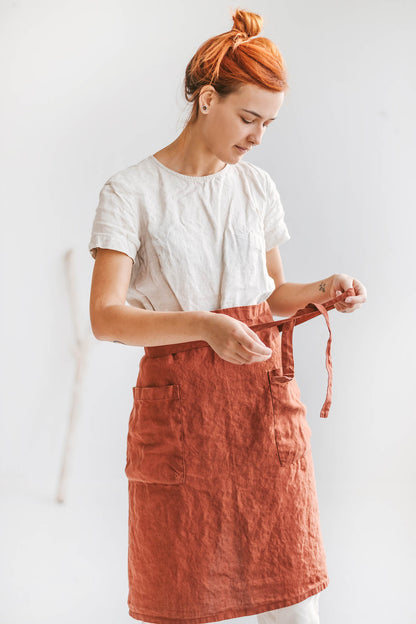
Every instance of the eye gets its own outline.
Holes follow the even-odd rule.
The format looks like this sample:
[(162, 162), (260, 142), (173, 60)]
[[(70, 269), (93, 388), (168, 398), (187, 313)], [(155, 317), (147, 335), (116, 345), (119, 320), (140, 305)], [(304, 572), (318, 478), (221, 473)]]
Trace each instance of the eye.
[[(242, 121), (247, 124), (253, 124), (255, 121), (256, 120), (248, 121), (245, 119), (241, 117)], [(268, 124), (266, 124), (262, 127), (267, 128), (270, 124), (269, 122)]]

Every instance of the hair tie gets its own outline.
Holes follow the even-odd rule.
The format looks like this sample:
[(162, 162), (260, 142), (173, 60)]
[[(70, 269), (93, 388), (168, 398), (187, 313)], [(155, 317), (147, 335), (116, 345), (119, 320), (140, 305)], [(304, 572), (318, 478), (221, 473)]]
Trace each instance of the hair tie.
[(241, 31), (237, 31), (237, 32), (233, 37), (232, 39), (233, 43), (233, 50), (241, 44), (253, 38), (255, 36), (248, 36), (246, 32)]

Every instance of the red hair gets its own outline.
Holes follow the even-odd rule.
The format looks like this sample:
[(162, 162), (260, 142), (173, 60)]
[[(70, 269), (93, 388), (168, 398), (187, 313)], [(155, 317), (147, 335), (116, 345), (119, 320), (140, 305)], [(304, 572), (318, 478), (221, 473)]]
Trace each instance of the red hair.
[(278, 48), (270, 39), (263, 37), (256, 37), (263, 27), (263, 18), (257, 14), (237, 8), (232, 16), (233, 22), (233, 28), (229, 31), (213, 37), (204, 42), (198, 49), (186, 67), (185, 78), (185, 97), (188, 102), (193, 102), (193, 108), (186, 124), (193, 123), (198, 118), (199, 104), (199, 94), (204, 85), (212, 85), (221, 98), (239, 89), (244, 84), (253, 84), (268, 90), (276, 92), (287, 91), (289, 87), (287, 81), (287, 72), (284, 60)]

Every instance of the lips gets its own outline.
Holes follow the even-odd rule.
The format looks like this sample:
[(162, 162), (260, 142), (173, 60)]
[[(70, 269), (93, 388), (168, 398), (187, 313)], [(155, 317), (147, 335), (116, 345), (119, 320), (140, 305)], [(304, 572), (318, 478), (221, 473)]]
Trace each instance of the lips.
[(237, 145), (236, 147), (241, 151), (244, 152), (248, 151), (249, 148), (244, 148)]

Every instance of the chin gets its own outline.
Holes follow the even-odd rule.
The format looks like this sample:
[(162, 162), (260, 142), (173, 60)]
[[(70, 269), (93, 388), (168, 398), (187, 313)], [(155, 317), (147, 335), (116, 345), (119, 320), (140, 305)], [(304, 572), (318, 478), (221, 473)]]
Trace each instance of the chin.
[(245, 156), (247, 152), (240, 152), (237, 148), (233, 147), (232, 150), (232, 155), (230, 159), (233, 162), (237, 162), (241, 160), (241, 158)]

